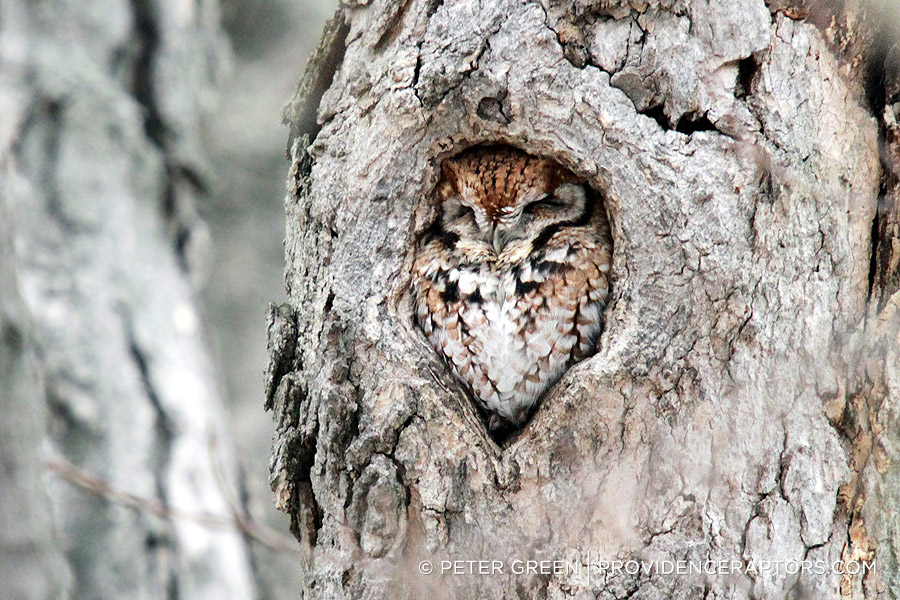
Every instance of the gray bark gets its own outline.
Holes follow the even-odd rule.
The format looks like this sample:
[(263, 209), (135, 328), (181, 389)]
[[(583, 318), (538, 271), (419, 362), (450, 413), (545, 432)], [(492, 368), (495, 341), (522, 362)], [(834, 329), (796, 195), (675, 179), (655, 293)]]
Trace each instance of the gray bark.
[(0, 329), (0, 402), (4, 417), (0, 422), (0, 454), (3, 458), (3, 501), (0, 505), (0, 584), (4, 597), (20, 600), (46, 600), (66, 597), (67, 578), (66, 567), (55, 536), (49, 498), (45, 487), (42, 443), (45, 432), (46, 412), (35, 362), (26, 313), (19, 296), (15, 275), (8, 213), (3, 205), (5, 198), (0, 198)]
[[(0, 503), (0, 596), (17, 600), (54, 600), (68, 597), (68, 581), (65, 562), (55, 535), (49, 497), (45, 486), (42, 443), (45, 436), (47, 412), (42, 393), (42, 380), (38, 371), (29, 316), (19, 293), (11, 214), (8, 206), (10, 191), (6, 184), (14, 170), (7, 152), (12, 142), (13, 129), (7, 126), (0, 128), (0, 279), (0, 413), (0, 453), (2, 468), (3, 491)], [(17, 107), (16, 84), (24, 75), (24, 66), (9, 60), (15, 44), (10, 42), (14, 29), (23, 25), (21, 17), (3, 4), (0, 8), (0, 41), (0, 65), (0, 104), (8, 110)]]
[[(896, 202), (875, 220), (882, 180), (878, 127), (861, 81), (873, 47), (861, 14), (758, 0), (540, 3), (406, 1), (348, 3), (329, 25), (286, 116), (291, 126), (286, 278), (291, 302), (271, 310), (268, 396), (278, 427), (272, 466), (273, 490), (306, 546), (304, 598), (898, 598), (898, 518), (898, 352), (897, 237)], [(413, 324), (408, 290), (414, 241), (437, 215), (430, 197), (441, 160), (472, 144), (499, 141), (554, 158), (588, 180), (605, 198), (614, 238), (612, 296), (598, 353), (566, 374), (521, 433), (499, 445), (490, 438), (460, 389)], [(674, 575), (602, 569), (602, 561), (663, 559), (748, 565), (777, 560), (782, 567), (754, 572)], [(502, 572), (489, 575), (440, 573), (442, 560), (501, 560)], [(517, 560), (561, 560), (579, 567), (558, 573), (512, 573)], [(831, 572), (832, 562), (875, 559), (878, 569), (856, 575)], [(827, 563), (828, 573), (787, 572), (803, 560)], [(876, 245), (888, 260), (872, 270)], [(421, 560), (433, 561), (435, 573), (420, 573)]]
[[(4, 491), (1, 528), (6, 532), (12, 518), (35, 513), (34, 550), (43, 552), (48, 544), (43, 486), (49, 489), (59, 541), (72, 574), (72, 598), (252, 598), (256, 594), (245, 540), (231, 519), (241, 513), (237, 466), (219, 402), (219, 390), (198, 319), (193, 282), (201, 268), (204, 232), (192, 205), (204, 192), (209, 176), (200, 139), (201, 116), (206, 112), (224, 50), (215, 2), (105, 0), (101, 2), (11, 0), (2, 2), (0, 71), (3, 75), (3, 194), (15, 221), (15, 274), (25, 307), (13, 317), (16, 323), (33, 323), (33, 341), (45, 389), (27, 386), (28, 371), (17, 371), (9, 389), (4, 369), (3, 392), (32, 409), (21, 418), (30, 427), (8, 441), (28, 454), (27, 468), (35, 475), (38, 446), (48, 441), (50, 450), (40, 457), (52, 467), (29, 481), (31, 501)], [(48, 590), (59, 590), (62, 570), (44, 583)], [(3, 598), (33, 597), (6, 590), (7, 578), (2, 579)], [(45, 568), (51, 553), (33, 568)]]

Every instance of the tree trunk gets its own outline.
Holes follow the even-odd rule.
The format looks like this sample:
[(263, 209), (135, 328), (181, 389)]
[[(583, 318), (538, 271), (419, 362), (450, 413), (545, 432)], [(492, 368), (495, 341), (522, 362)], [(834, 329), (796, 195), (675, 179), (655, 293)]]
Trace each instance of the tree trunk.
[[(30, 372), (11, 367), (3, 348), (3, 411), (23, 423), (17, 437), (4, 438), (4, 457), (21, 455), (22, 488), (7, 488), (4, 478), (3, 544), (12, 527), (33, 528), (31, 550), (38, 558), (16, 576), (43, 585), (47, 593), (21, 595), (5, 575), (0, 583), (3, 598), (59, 597), (64, 570), (55, 568), (45, 497), (49, 488), (59, 543), (72, 574), (72, 598), (253, 598), (255, 593), (246, 541), (234, 524), (240, 509), (237, 465), (224, 424), (217, 384), (197, 314), (191, 278), (195, 276), (205, 231), (194, 215), (193, 202), (204, 194), (209, 176), (200, 142), (200, 125), (224, 51), (215, 2), (105, 0), (86, 4), (67, 0), (8, 0), (0, 4), (3, 200), (13, 216), (16, 253), (3, 252), (3, 344), (36, 354), (46, 393), (34, 386)], [(25, 308), (16, 303), (15, 290), (20, 289)], [(20, 323), (34, 323), (30, 334)], [(39, 464), (46, 459), (53, 476)]]
[[(291, 126), (286, 279), (291, 303), (271, 310), (268, 400), (278, 422), (271, 476), (278, 504), (291, 515), (295, 534), (307, 547), (305, 598), (898, 598), (900, 471), (896, 463), (900, 410), (897, 186), (879, 161), (879, 121), (886, 133), (900, 97), (882, 82), (887, 58), (862, 13), (797, 3), (765, 4), (762, 0), (538, 3), (406, 1), (347, 4), (331, 22), (286, 115)], [(598, 352), (564, 376), (521, 432), (499, 443), (491, 438), (465, 395), (413, 322), (409, 287), (415, 242), (437, 215), (431, 195), (442, 159), (483, 142), (501, 142), (556, 160), (587, 180), (603, 196), (613, 233), (612, 293)]]
[[(19, 293), (15, 268), (16, 264), (6, 190), (0, 190), (0, 406), (3, 410), (3, 417), (0, 421), (0, 453), (3, 463), (3, 500), (0, 504), (0, 582), (4, 597), (20, 600), (52, 600), (67, 597), (67, 577), (66, 566), (55, 536), (49, 498), (43, 481), (44, 469), (41, 445), (46, 426), (46, 410), (32, 346), (27, 313)], [(4, 178), (9, 171), (9, 165), (4, 160), (0, 167)], [(0, 12), (0, 23), (6, 24), (5, 16)]]

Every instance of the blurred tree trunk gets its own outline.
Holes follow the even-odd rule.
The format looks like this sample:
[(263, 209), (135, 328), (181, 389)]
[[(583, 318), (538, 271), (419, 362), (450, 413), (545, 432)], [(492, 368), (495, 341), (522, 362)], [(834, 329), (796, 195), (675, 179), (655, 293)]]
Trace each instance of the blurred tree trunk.
[[(19, 294), (10, 216), (7, 206), (7, 191), (0, 188), (0, 406), (3, 416), (0, 420), (0, 456), (2, 460), (3, 497), (0, 506), (0, 586), (4, 597), (19, 600), (49, 600), (67, 597), (67, 577), (66, 566), (54, 530), (49, 498), (45, 486), (42, 442), (46, 434), (46, 407), (33, 353), (29, 317)], [(3, 163), (0, 167), (6, 175), (8, 165)]]
[[(887, 54), (862, 13), (826, 3), (750, 0), (665, 2), (381, 2), (347, 2), (329, 25), (286, 115), (291, 126), (286, 279), (291, 303), (271, 310), (268, 400), (278, 422), (271, 477), (278, 504), (291, 515), (295, 535), (307, 546), (305, 598), (899, 598), (900, 411), (897, 174), (879, 161), (879, 135), (896, 125), (900, 99), (887, 77)], [(520, 434), (496, 444), (413, 322), (407, 285), (415, 240), (437, 215), (430, 197), (442, 159), (472, 144), (499, 141), (556, 159), (590, 181), (604, 196), (614, 235), (613, 290), (599, 351), (566, 375)], [(606, 568), (612, 560), (678, 560), (739, 566), (746, 572), (666, 574), (663, 561), (648, 570)], [(831, 571), (835, 561), (875, 560), (878, 570), (856, 574)], [(565, 561), (561, 572), (519, 572), (525, 560)], [(455, 565), (462, 573), (444, 572), (443, 560), (496, 560), (500, 563)]]
[[(256, 594), (246, 542), (232, 521), (241, 512), (237, 465), (224, 424), (215, 374), (203, 338), (191, 279), (198, 274), (205, 232), (192, 207), (210, 179), (201, 147), (200, 126), (224, 52), (215, 1), (109, 0), (87, 3), (65, 0), (4, 0), (0, 5), (0, 92), (3, 220), (0, 371), (4, 417), (2, 523), (2, 555), (16, 554), (17, 561), (3, 560), (2, 598), (54, 598), (64, 596), (66, 578), (59, 551), (68, 563), (71, 597), (84, 599), (253, 598)], [(37, 386), (35, 366), (44, 385)]]

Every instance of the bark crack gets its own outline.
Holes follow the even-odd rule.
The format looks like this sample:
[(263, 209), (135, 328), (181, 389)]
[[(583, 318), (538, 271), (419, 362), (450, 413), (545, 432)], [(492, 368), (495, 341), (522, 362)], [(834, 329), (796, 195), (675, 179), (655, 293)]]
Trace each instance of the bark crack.
[[(164, 510), (169, 510), (169, 496), (165, 478), (169, 468), (175, 435), (172, 424), (163, 404), (153, 378), (150, 366), (150, 357), (141, 346), (127, 310), (121, 309), (123, 327), (128, 346), (128, 351), (136, 369), (146, 398), (155, 413), (155, 426), (157, 434), (154, 438), (154, 460), (151, 468), (158, 501)], [(148, 533), (146, 541), (148, 549), (153, 550), (155, 555), (160, 558), (160, 553), (173, 555), (177, 554), (178, 548), (169, 535), (162, 535), (151, 529)], [(166, 570), (166, 592), (169, 600), (177, 600), (180, 596), (180, 584), (177, 571), (164, 559), (160, 559), (158, 567)]]
[[(646, 40), (647, 31), (640, 23), (639, 15), (635, 10), (628, 16), (642, 33), (639, 40), (634, 41), (629, 38), (625, 62), (621, 67), (611, 70), (605, 69), (593, 60), (582, 39), (565, 40), (558, 28), (550, 24), (550, 16), (546, 8), (541, 4), (544, 14), (544, 26), (554, 34), (566, 60), (574, 67), (581, 70), (590, 67), (609, 76), (611, 86), (621, 89), (632, 101), (637, 113), (654, 119), (663, 131), (673, 130), (689, 137), (698, 132), (713, 133), (737, 140), (737, 136), (720, 128), (709, 119), (709, 110), (698, 110), (686, 112), (673, 122), (665, 112), (666, 97), (658, 98), (656, 103), (641, 110), (626, 90), (613, 82), (613, 76), (621, 72), (628, 65), (628, 57), (632, 55), (632, 48), (637, 47), (640, 51), (635, 63), (639, 65), (643, 64), (643, 52)], [(748, 72), (743, 76), (752, 79), (754, 72), (750, 66), (754, 65), (751, 54), (743, 60), (751, 59), (751, 65), (744, 65)], [(674, 16), (686, 18), (692, 25), (691, 16), (684, 12), (674, 12)], [(576, 21), (564, 23), (568, 29), (579, 31)], [(741, 85), (735, 91), (735, 99), (739, 101), (741, 97)], [(636, 73), (646, 83), (651, 77), (643, 73)], [(590, 21), (589, 15), (582, 15), (581, 20)]]
[[(485, 34), (475, 55), (466, 67), (457, 73), (453, 80), (449, 85), (435, 93), (434, 87), (435, 82), (429, 81), (428, 89), (421, 90), (420, 79), (422, 64), (422, 48), (426, 40), (422, 39), (417, 46), (417, 61), (415, 66), (412, 86), (414, 94), (423, 107), (438, 106), (453, 92), (457, 90), (473, 73), (477, 72), (486, 51), (490, 49), (491, 38), (497, 34), (506, 22), (502, 19), (496, 19), (496, 24)], [(528, 3), (522, 3), (523, 6)]]
[(189, 166), (175, 163), (170, 145), (172, 134), (159, 106), (155, 79), (157, 75), (155, 71), (157, 56), (160, 50), (160, 32), (152, 4), (141, 0), (130, 0), (134, 21), (135, 36), (138, 41), (138, 53), (132, 69), (131, 93), (136, 102), (144, 109), (144, 130), (147, 137), (159, 152), (163, 160), (165, 169), (164, 186), (160, 200), (163, 214), (171, 230), (173, 247), (181, 269), (185, 272), (191, 271), (187, 251), (193, 232), (192, 224), (182, 217), (178, 204), (184, 201), (179, 199), (175, 182), (184, 181), (201, 193), (206, 193), (206, 186), (202, 177)]

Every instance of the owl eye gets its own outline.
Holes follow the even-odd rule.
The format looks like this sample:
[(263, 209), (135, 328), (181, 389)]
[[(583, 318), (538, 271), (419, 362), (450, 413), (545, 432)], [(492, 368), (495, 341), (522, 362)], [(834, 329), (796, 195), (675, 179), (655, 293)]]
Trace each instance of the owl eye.
[(547, 209), (554, 210), (565, 207), (565, 203), (561, 202), (551, 195), (545, 195), (539, 199), (526, 205), (522, 212), (529, 214), (533, 214), (542, 209)]
[(474, 211), (471, 207), (466, 205), (460, 204), (459, 208), (456, 210), (456, 214), (455, 218), (458, 219), (466, 218), (470, 216), (474, 218)]

